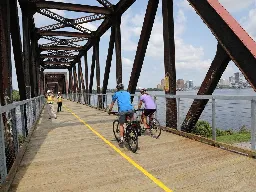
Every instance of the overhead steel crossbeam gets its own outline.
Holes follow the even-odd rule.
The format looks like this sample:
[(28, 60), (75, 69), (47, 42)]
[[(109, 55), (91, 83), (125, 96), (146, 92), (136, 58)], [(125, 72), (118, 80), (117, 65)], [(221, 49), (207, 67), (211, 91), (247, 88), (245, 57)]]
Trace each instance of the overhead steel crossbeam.
[[(52, 19), (61, 23), (65, 24), (65, 27), (71, 27), (84, 33), (90, 33), (88, 34), (92, 33), (92, 31), (88, 29), (83, 27), (80, 25), (76, 25), (74, 24), (74, 20), (72, 19), (68, 19), (53, 12), (47, 9), (38, 9), (37, 12)], [(50, 27), (49, 25), (48, 27)]]
[(41, 46), (46, 47), (51, 46), (66, 45), (72, 47), (80, 47), (80, 45), (73, 43), (67, 42), (69, 41), (62, 40), (58, 42), (53, 42), (45, 44), (41, 44)]
[(55, 55), (45, 54), (41, 54), (40, 57), (43, 58), (61, 58), (74, 59), (75, 57), (74, 56), (60, 55)]
[(37, 8), (41, 8), (54, 9), (63, 10), (79, 12), (95, 13), (104, 14), (111, 14), (111, 11), (108, 9), (101, 7), (86, 5), (75, 4), (69, 3), (65, 3), (49, 1), (38, 1), (40, 2), (35, 2), (36, 9)]
[(111, 9), (109, 10), (114, 10), (114, 7), (113, 6), (109, 1), (105, 0), (96, 0), (106, 8)]
[(39, 48), (41, 51), (50, 50), (71, 50), (78, 51), (82, 49), (82, 47), (74, 47), (60, 46), (39, 46)]
[(60, 36), (75, 37), (85, 38), (89, 38), (93, 35), (86, 33), (73, 32), (63, 31), (39, 31), (38, 29), (37, 33), (42, 36)]
[(42, 63), (44, 65), (52, 65), (50, 64), (55, 65), (63, 65), (70, 66), (71, 63), (69, 62), (55, 62), (51, 61), (47, 61)]

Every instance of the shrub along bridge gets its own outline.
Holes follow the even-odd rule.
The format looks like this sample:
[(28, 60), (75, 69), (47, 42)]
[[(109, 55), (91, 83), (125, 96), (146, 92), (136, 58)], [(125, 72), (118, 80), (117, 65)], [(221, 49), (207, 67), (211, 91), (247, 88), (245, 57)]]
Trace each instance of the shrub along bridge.
[[(1, 113), (0, 124), (1, 128), (0, 159), (2, 190), (8, 189), (22, 191), (49, 191), (49, 188), (56, 191), (120, 191), (124, 190), (145, 191), (173, 190), (178, 191), (252, 191), (256, 188), (255, 183), (255, 160), (229, 151), (223, 150), (182, 137), (177, 134), (254, 157), (255, 153), (255, 97), (242, 98), (251, 102), (251, 136), (252, 150), (246, 150), (215, 142), (215, 120), (214, 116), (215, 98), (211, 96), (228, 63), (232, 60), (242, 72), (255, 91), (256, 89), (256, 54), (255, 43), (236, 21), (217, 0), (208, 0), (202, 1), (188, 0), (190, 4), (212, 32), (218, 42), (216, 54), (201, 86), (196, 97), (191, 96), (193, 101), (183, 121), (179, 118), (179, 98), (176, 93), (175, 45), (174, 38), (173, 1), (162, 0), (164, 52), (164, 66), (168, 84), (165, 91), (166, 119), (166, 129), (174, 134), (164, 132), (159, 140), (153, 140), (148, 137), (141, 137), (139, 154), (131, 154), (124, 149), (119, 149), (112, 140), (113, 136), (111, 128), (114, 117), (103, 112), (87, 107), (92, 105), (92, 93), (94, 74), (96, 70), (97, 108), (104, 109), (108, 101), (106, 94), (114, 49), (116, 56), (116, 83), (122, 83), (121, 31), (120, 27), (122, 15), (137, 0), (121, 0), (114, 4), (106, 0), (95, 0), (99, 6), (39, 0), (1, 0), (0, 5), (0, 91)], [(129, 82), (124, 82), (128, 87), (128, 91), (134, 95), (136, 89), (159, 3), (159, 0), (148, 0), (146, 11)], [(49, 121), (43, 109), (44, 99), (42, 95), (48, 89), (52, 89), (55, 93), (59, 91), (67, 95), (68, 99), (89, 105), (85, 106), (69, 101), (65, 101), (66, 106), (56, 121)], [(204, 110), (209, 100), (211, 100), (213, 111), (212, 123), (213, 127), (213, 140), (195, 136), (190, 133)], [(103, 82), (101, 87), (99, 54), (99, 42), (102, 35), (110, 30), (110, 38)], [(15, 65), (21, 102), (12, 103), (12, 69)], [(56, 24), (35, 28), (35, 13), (39, 13), (56, 21)], [(80, 12), (86, 15), (75, 19), (66, 18), (55, 13), (53, 9)], [(80, 24), (96, 21), (103, 21), (95, 31), (85, 28)], [(93, 49), (90, 78), (87, 59), (89, 49)], [(67, 69), (67, 72), (60, 72), (46, 73), (43, 69)], [(49, 40), (48, 44), (38, 44), (41, 38)], [(75, 30), (64, 31), (56, 30), (69, 27)], [(86, 68), (82, 69), (81, 60), (83, 56)], [(14, 56), (14, 66), (11, 60), (11, 48)], [(22, 16), (18, 15), (18, 3), (20, 7)], [(81, 46), (75, 42), (81, 42), (85, 44)], [(22, 32), (19, 25), (22, 19)]]

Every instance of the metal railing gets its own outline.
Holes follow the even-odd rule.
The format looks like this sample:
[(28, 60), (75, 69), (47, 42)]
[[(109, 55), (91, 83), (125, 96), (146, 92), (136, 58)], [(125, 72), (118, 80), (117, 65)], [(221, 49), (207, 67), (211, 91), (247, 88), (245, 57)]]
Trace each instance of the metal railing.
[(0, 106), (0, 168), (1, 184), (5, 181), (6, 177), (10, 170), (17, 156), (18, 152), (19, 152), (32, 128), (36, 123), (39, 118), (41, 112), (45, 102), (44, 96), (40, 96), (34, 98), (22, 101), (12, 103), (4, 106)]
[[(256, 127), (256, 114), (255, 110), (256, 106), (256, 96), (213, 95), (152, 95), (154, 98), (157, 105), (157, 112), (156, 116), (162, 125), (165, 126), (166, 116), (166, 98), (172, 98), (176, 99), (177, 107), (177, 130), (181, 131), (181, 126), (192, 103), (195, 99), (200, 100), (209, 100), (202, 113), (199, 120), (203, 120), (208, 122), (211, 126), (212, 130), (212, 139), (216, 141), (217, 133), (217, 128), (225, 130), (230, 129), (237, 130), (245, 125), (248, 130), (251, 134), (251, 149), (254, 150), (256, 149), (255, 143)], [(111, 102), (112, 94), (88, 94), (84, 93), (77, 93), (67, 94), (65, 97), (70, 100), (79, 103), (88, 105), (95, 108), (103, 109), (107, 109), (107, 108)], [(138, 104), (140, 95), (132, 95), (134, 98), (132, 103), (135, 108)], [(117, 105), (115, 105), (113, 110), (117, 110)]]

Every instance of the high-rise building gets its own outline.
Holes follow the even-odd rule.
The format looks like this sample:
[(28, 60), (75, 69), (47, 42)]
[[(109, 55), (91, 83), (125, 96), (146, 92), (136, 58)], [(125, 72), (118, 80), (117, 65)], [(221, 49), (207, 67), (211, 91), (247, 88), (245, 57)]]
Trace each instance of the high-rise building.
[(183, 79), (179, 79), (178, 78), (176, 87), (179, 89), (184, 89), (185, 87), (184, 80)]
[(165, 79), (162, 79), (161, 82), (161, 89), (164, 89), (165, 85)]
[(189, 88), (193, 88), (194, 86), (193, 85), (193, 81), (191, 80), (189, 80)]
[(162, 88), (161, 84), (158, 84), (157, 87), (157, 89), (162, 89)]

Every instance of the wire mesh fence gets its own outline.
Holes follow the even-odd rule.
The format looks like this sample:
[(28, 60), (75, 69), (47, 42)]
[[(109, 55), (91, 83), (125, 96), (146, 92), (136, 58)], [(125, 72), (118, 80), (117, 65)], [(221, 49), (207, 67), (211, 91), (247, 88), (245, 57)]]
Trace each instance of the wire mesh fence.
[(45, 101), (44, 96), (40, 96), (31, 99), (13, 103), (8, 105), (2, 106), (0, 108), (0, 115), (1, 113), (0, 120), (0, 163), (1, 183), (5, 180), (6, 176), (9, 172), (16, 158), (19, 151), (24, 144), (26, 138), (30, 132), (32, 128), (38, 119), (40, 115), (41, 109), (43, 108)]

